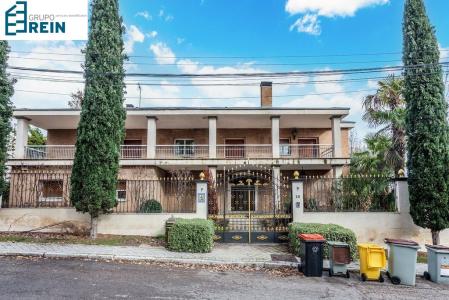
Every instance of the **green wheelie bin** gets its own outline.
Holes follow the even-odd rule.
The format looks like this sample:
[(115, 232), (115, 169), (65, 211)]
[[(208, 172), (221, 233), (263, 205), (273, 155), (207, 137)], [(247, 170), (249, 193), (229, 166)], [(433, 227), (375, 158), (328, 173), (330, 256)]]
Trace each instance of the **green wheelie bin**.
[(386, 238), (385, 243), (389, 246), (388, 267), (387, 275), (393, 284), (401, 284), (405, 285), (414, 286), (416, 279), (416, 271), (417, 253), (420, 248), (419, 244), (413, 241), (400, 239), (390, 239)]
[(351, 257), (350, 246), (346, 243), (340, 242), (330, 241), (327, 242), (328, 246), (329, 256), (329, 276), (331, 277), (335, 275), (342, 275), (350, 279), (350, 274), (348, 269), (348, 265), (351, 261)]

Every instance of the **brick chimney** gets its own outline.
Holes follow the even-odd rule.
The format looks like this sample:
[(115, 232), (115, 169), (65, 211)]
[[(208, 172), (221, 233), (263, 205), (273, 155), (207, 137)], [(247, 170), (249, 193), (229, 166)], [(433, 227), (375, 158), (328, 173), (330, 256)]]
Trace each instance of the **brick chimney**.
[(261, 82), (261, 86), (260, 84), (261, 90), (261, 106), (262, 108), (267, 107), (272, 107), (272, 82)]

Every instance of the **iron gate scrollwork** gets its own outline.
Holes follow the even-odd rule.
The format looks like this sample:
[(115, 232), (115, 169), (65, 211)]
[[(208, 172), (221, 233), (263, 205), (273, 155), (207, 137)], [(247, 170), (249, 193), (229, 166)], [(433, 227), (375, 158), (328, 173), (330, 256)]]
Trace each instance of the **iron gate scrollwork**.
[(281, 175), (274, 177), (272, 169), (247, 166), (243, 168), (228, 170), (224, 169), (217, 172), (214, 191), (215, 195), (214, 199), (216, 207), (211, 211), (209, 206), (209, 219), (214, 221), (216, 234), (215, 238), (217, 242), (240, 243), (282, 243), (288, 241), (288, 225), (292, 220), (292, 207), (290, 185), (289, 180)]

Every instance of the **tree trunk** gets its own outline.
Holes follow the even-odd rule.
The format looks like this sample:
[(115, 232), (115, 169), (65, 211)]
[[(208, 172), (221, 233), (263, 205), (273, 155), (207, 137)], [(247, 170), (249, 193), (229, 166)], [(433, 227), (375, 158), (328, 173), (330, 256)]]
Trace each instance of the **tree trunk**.
[(98, 221), (98, 217), (91, 217), (91, 221), (90, 238), (92, 239), (96, 239), (97, 237), (97, 229)]
[(432, 237), (432, 241), (433, 245), (439, 245), (440, 243), (440, 235), (439, 237), (440, 231), (438, 230), (431, 230)]

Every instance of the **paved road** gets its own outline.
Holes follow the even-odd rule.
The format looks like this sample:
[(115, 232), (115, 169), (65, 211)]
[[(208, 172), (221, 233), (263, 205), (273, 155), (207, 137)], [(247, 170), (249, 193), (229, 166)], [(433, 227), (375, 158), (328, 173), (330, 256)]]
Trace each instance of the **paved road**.
[(343, 299), (449, 299), (449, 286), (443, 286), (419, 280), (416, 288), (394, 286), (389, 283), (362, 283), (355, 278), (350, 280), (342, 278), (305, 278), (298, 275), (286, 277), (281, 277), (261, 271), (222, 271), (181, 268), (174, 266), (141, 265), (77, 260), (23, 259), (1, 257), (0, 262), (0, 299), (53, 299), (76, 298), (88, 299), (123, 298), (164, 299), (315, 299), (320, 298)]

